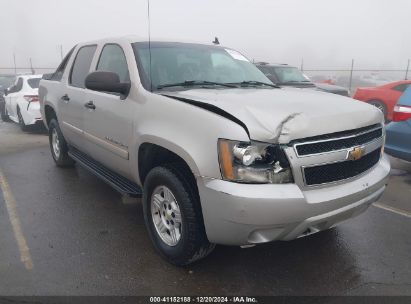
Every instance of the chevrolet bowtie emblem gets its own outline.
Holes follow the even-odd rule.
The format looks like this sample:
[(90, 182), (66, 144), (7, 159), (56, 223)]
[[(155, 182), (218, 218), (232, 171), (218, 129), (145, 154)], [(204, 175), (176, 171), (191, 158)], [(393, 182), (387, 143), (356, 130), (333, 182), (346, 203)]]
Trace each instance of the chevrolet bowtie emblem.
[(362, 147), (356, 147), (348, 151), (348, 154), (347, 159), (350, 160), (357, 160), (361, 159), (364, 155), (365, 153), (365, 149)]

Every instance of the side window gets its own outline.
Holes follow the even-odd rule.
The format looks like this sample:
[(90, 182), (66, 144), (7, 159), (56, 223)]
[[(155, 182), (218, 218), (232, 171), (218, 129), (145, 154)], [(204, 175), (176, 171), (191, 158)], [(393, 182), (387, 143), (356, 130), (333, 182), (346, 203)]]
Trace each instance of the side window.
[(50, 80), (57, 81), (61, 81), (63, 75), (68, 62), (74, 50), (74, 48), (73, 47), (65, 57), (58, 67), (56, 71), (55, 71), (50, 79)]
[(23, 80), (20, 76), (20, 78), (18, 78), (17, 82), (9, 89), (8, 93), (14, 93), (18, 92), (22, 89), (23, 85)]
[(108, 44), (104, 46), (104, 47), (101, 53), (99, 61), (97, 67), (96, 71), (104, 71), (113, 72), (119, 75), (120, 82), (130, 82), (129, 72), (126, 59), (124, 53), (122, 49), (119, 45), (113, 44)]
[(402, 84), (398, 85), (392, 88), (397, 91), (404, 92), (408, 87), (409, 86), (411, 85), (409, 84)]
[(258, 67), (263, 74), (268, 78), (275, 83), (275, 82), (279, 82), (274, 71), (274, 68), (265, 66), (258, 66)]
[(81, 88), (85, 88), (85, 80), (90, 70), (92, 60), (96, 49), (95, 45), (91, 46), (87, 46), (81, 47), (78, 52), (72, 67), (71, 72), (69, 79), (70, 85)]

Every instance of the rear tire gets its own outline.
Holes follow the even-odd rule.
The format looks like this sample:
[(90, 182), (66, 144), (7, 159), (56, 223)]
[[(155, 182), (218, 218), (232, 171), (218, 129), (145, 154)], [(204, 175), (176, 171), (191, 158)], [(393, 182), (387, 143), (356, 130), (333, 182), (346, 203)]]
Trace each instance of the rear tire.
[(385, 122), (388, 122), (387, 117), (388, 112), (387, 109), (386, 105), (382, 101), (376, 100), (372, 100), (368, 102), (369, 104), (374, 106), (380, 110), (383, 113)]
[(9, 122), (10, 121), (9, 116), (6, 109), (6, 105), (4, 104), (2, 105), (1, 106), (1, 117), (2, 121), (7, 122)]
[(23, 116), (22, 118), (21, 112), (19, 107), (17, 107), (17, 113), (19, 124), (20, 127), (22, 131), (27, 131), (28, 128), (24, 121)]
[(58, 121), (54, 117), (49, 124), (49, 141), (51, 153), (53, 158), (55, 162), (58, 167), (72, 167), (75, 163), (73, 159), (68, 155), (68, 147), (63, 135), (59, 127)]
[(190, 172), (184, 166), (176, 164), (163, 165), (165, 166), (156, 167), (149, 172), (145, 180), (144, 185), (143, 206), (145, 223), (150, 237), (157, 251), (169, 262), (178, 266), (182, 266), (190, 264), (207, 256), (214, 249), (215, 245), (210, 243), (206, 236), (198, 191)]

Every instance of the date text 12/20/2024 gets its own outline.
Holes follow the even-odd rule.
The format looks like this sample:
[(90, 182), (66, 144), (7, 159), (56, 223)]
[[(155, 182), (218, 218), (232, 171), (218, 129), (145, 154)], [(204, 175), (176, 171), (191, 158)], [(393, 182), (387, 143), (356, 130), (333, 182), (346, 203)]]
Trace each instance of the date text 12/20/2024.
[(215, 297), (199, 296), (193, 297), (187, 296), (187, 297), (184, 296), (180, 297), (150, 297), (150, 303), (258, 303), (259, 301), (254, 297), (245, 297), (241, 296), (225, 297), (226, 296), (220, 297)]

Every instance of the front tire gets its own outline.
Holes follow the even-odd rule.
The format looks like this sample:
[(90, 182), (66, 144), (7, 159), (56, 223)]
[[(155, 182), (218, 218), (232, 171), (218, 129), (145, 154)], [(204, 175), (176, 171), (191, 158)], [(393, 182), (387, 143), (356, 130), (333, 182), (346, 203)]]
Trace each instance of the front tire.
[(53, 158), (55, 162), (58, 167), (72, 167), (74, 164), (74, 160), (69, 157), (68, 152), (68, 147), (63, 135), (59, 127), (58, 121), (53, 118), (49, 124), (49, 141), (51, 153)]
[(206, 236), (199, 197), (194, 178), (189, 170), (182, 166), (174, 164), (153, 168), (148, 174), (145, 180), (144, 187), (143, 206), (145, 223), (150, 237), (157, 251), (169, 262), (178, 266), (184, 266), (192, 263), (207, 256), (214, 249), (215, 245), (210, 244)]

